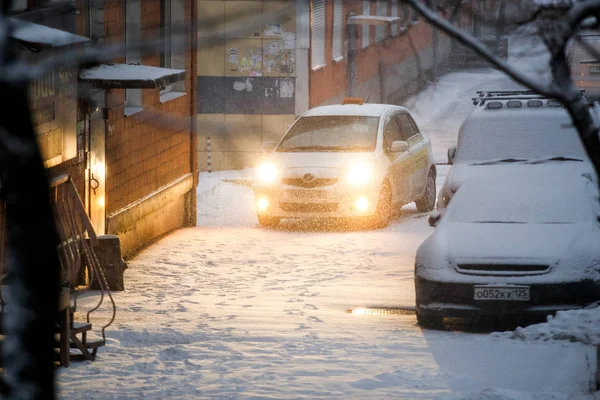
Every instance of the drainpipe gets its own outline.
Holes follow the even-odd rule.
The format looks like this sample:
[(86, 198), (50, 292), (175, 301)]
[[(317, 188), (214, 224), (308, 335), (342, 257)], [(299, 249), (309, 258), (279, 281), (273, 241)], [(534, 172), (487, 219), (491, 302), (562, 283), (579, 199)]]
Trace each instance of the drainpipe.
[(191, 60), (191, 73), (190, 82), (191, 86), (190, 91), (192, 95), (190, 101), (190, 170), (193, 175), (193, 185), (192, 192), (188, 197), (188, 210), (187, 221), (189, 225), (196, 226), (197, 205), (196, 198), (196, 190), (199, 179), (198, 154), (197, 116), (197, 103), (198, 99), (197, 82), (197, 60), (198, 42), (197, 38), (198, 24), (198, 6), (196, 0), (191, 0), (191, 16), (190, 43), (192, 55)]
[(348, 43), (348, 52), (347, 75), (347, 79), (348, 97), (353, 97), (354, 93), (355, 80), (356, 70), (356, 56), (357, 34), (358, 30), (357, 25), (353, 24), (348, 21), (350, 17), (357, 15), (355, 12), (351, 12), (348, 14), (347, 25), (346, 23), (347, 32), (346, 32)]
[[(436, 26), (432, 25), (432, 39), (433, 61), (433, 81), (437, 81), (439, 75), (438, 66), (439, 61), (438, 58), (438, 44), (439, 46), (438, 30)], [(432, 0), (431, 2), (433, 10), (437, 12), (437, 7), (436, 0)]]

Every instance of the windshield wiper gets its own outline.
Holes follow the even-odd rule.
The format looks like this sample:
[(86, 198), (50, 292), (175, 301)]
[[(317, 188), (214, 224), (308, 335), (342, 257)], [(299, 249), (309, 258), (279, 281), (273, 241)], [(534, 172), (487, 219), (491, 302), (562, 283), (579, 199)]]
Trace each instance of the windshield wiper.
[(542, 158), (540, 159), (527, 161), (526, 163), (529, 164), (540, 164), (548, 162), (557, 161), (571, 161), (582, 162), (585, 160), (578, 158), (559, 156), (556, 157)]
[(345, 151), (353, 148), (351, 147), (328, 146), (298, 146), (300, 147), (296, 147), (280, 149), (277, 151), (286, 152), (293, 152), (314, 151)]
[(469, 165), (475, 166), (492, 165), (504, 163), (510, 163), (525, 162), (529, 160), (527, 159), (507, 158), (501, 158), (503, 159), (498, 159), (492, 160), (473, 163)]
[(301, 152), (305, 151), (324, 150), (333, 150), (338, 149), (338, 147), (326, 146), (300, 146), (296, 147), (279, 149), (279, 151), (286, 152)]
[(476, 223), (496, 224), (526, 224), (526, 222), (518, 221), (509, 221), (491, 220), (485, 220), (483, 221), (476, 221)]
[(373, 149), (372, 147), (364, 146), (347, 146), (343, 147), (339, 147), (337, 148), (341, 151), (373, 151)]

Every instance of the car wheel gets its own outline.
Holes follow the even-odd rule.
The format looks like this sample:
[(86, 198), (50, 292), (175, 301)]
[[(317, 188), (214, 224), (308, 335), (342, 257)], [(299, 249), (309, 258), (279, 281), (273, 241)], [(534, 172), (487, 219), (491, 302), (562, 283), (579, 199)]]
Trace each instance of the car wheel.
[(276, 217), (262, 216), (258, 215), (258, 221), (261, 226), (266, 227), (277, 227), (279, 224), (281, 219)]
[(376, 211), (371, 220), (371, 224), (374, 228), (378, 229), (387, 227), (390, 222), (392, 211), (392, 199), (391, 190), (388, 184), (384, 184), (380, 192), (379, 199), (377, 205)]
[(417, 321), (418, 325), (428, 329), (442, 329), (444, 326), (443, 322), (445, 318), (441, 315), (435, 313), (420, 311), (417, 309), (416, 313)]
[(430, 170), (427, 179), (425, 191), (424, 195), (420, 199), (415, 202), (418, 212), (428, 212), (432, 211), (435, 207), (436, 197), (436, 189), (435, 174), (433, 170)]

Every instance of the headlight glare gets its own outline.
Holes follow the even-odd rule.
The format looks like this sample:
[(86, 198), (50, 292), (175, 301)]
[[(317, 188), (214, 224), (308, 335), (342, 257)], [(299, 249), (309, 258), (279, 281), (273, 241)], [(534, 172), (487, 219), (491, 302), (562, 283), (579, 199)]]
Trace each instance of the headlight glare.
[(359, 164), (354, 166), (349, 169), (347, 179), (348, 177), (348, 183), (352, 185), (363, 185), (369, 182), (372, 178), (372, 173), (371, 169), (368, 165), (364, 164)]
[(277, 169), (275, 165), (267, 162), (261, 165), (258, 169), (258, 177), (261, 182), (266, 183), (274, 183), (278, 175)]

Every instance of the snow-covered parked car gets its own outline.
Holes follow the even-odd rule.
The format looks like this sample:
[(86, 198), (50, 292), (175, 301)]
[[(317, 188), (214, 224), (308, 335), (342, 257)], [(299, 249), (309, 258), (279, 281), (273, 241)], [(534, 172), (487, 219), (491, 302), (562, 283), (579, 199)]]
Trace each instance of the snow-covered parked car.
[(445, 181), (438, 195), (437, 209), (443, 211), (458, 188), (469, 178), (496, 173), (500, 170), (509, 171), (516, 167), (520, 169), (540, 169), (557, 170), (570, 169), (577, 175), (588, 173), (597, 177), (577, 132), (565, 108), (558, 101), (542, 98), (530, 92), (487, 92), (480, 95), (485, 96), (474, 100), (478, 104), (461, 126), (458, 136), (457, 146), (448, 150), (448, 163), (452, 165)]
[(311, 109), (298, 118), (276, 146), (272, 143), (266, 143), (267, 158), (259, 167), (253, 186), (259, 223), (265, 226), (277, 225), (282, 218), (334, 218), (347, 217), (366, 221), (377, 227), (387, 226), (394, 210), (414, 201), (421, 212), (431, 211), (435, 206), (436, 188), (435, 184), (436, 172), (429, 138), (421, 133), (407, 109), (399, 106), (379, 104), (365, 104), (359, 99), (347, 99), (340, 105), (323, 106)]
[(600, 299), (600, 202), (597, 184), (587, 174), (576, 176), (569, 172), (525, 171), (515, 169), (509, 174), (502, 173), (491, 176), (472, 178), (463, 184), (444, 213), (435, 212), (429, 223), (436, 226), (434, 233), (424, 241), (417, 251), (415, 265), (416, 310), (419, 323), (428, 326), (440, 325), (445, 317), (471, 317), (485, 315), (543, 316), (565, 309), (578, 308)]

